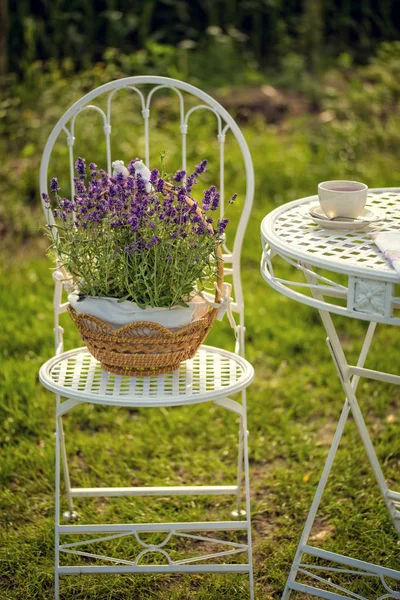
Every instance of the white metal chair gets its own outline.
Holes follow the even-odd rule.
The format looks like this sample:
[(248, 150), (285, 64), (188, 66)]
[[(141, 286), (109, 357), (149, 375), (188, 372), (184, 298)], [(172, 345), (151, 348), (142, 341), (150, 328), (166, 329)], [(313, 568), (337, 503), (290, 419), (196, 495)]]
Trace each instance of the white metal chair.
[[(226, 134), (232, 135), (241, 150), (246, 180), (246, 194), (232, 249), (224, 248), (225, 273), (232, 276), (234, 299), (231, 309), (239, 315), (237, 328), (235, 353), (203, 345), (194, 358), (172, 374), (146, 377), (124, 377), (105, 372), (84, 347), (64, 352), (62, 328), (59, 324), (59, 315), (66, 310), (67, 303), (62, 302), (63, 285), (60, 276), (55, 272), (54, 311), (55, 356), (40, 369), (40, 379), (43, 385), (56, 394), (56, 460), (55, 599), (59, 598), (59, 575), (92, 573), (184, 573), (225, 572), (248, 573), (250, 580), (250, 598), (254, 598), (253, 583), (248, 454), (248, 436), (246, 416), (246, 388), (253, 380), (253, 368), (244, 358), (244, 307), (240, 271), (240, 257), (243, 239), (252, 204), (254, 189), (254, 175), (251, 157), (243, 135), (234, 120), (220, 104), (204, 92), (188, 84), (173, 79), (153, 76), (124, 78), (99, 87), (80, 99), (59, 120), (48, 139), (42, 158), (40, 173), (40, 193), (47, 193), (49, 160), (55, 143), (60, 135), (65, 135), (69, 154), (71, 185), (73, 191), (74, 137), (75, 121), (82, 111), (93, 110), (101, 115), (106, 144), (106, 167), (111, 173), (111, 132), (112, 100), (120, 89), (132, 90), (139, 98), (144, 131), (145, 161), (149, 165), (150, 150), (149, 133), (150, 108), (155, 91), (169, 88), (178, 95), (180, 119), (179, 126), (182, 143), (182, 168), (186, 170), (186, 140), (190, 130), (190, 117), (196, 110), (208, 110), (215, 114), (220, 157), (219, 184), (224, 211), (224, 153)], [(240, 423), (239, 432), (237, 480), (233, 485), (105, 488), (75, 488), (71, 486), (64, 440), (62, 416), (83, 403), (92, 403), (111, 406), (143, 408), (192, 404), (209, 401), (238, 415)], [(93, 525), (60, 523), (60, 485), (61, 463), (69, 510), (63, 514), (65, 520), (76, 520), (72, 500), (83, 497), (210, 495), (232, 494), (237, 500), (237, 509), (232, 514), (233, 520), (221, 521), (159, 523), (132, 523)], [(184, 537), (202, 541), (212, 541), (227, 544), (222, 552), (173, 561), (166, 550), (170, 536)], [(143, 549), (134, 560), (124, 560), (85, 552), (84, 543), (133, 536)], [(208, 537), (206, 532), (244, 531), (248, 539), (245, 544)], [(61, 552), (94, 559), (95, 563), (78, 566), (60, 566)], [(148, 545), (140, 537), (144, 532), (162, 532), (166, 537), (160, 544)], [(166, 564), (142, 564), (143, 555), (156, 552), (164, 556)], [(247, 552), (248, 562), (221, 564), (219, 558)], [(91, 540), (69, 543), (60, 540), (76, 534), (91, 534)], [(105, 111), (92, 103), (105, 94), (107, 102)], [(185, 103), (188, 95), (201, 103), (186, 110)], [(241, 402), (231, 399), (231, 395), (241, 391)], [(245, 510), (240, 509), (243, 495)]]

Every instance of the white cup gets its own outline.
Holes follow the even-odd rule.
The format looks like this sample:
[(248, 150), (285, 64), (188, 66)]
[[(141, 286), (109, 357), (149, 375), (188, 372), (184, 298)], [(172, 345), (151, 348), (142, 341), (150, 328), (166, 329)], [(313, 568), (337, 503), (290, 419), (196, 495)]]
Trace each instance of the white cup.
[(357, 218), (363, 214), (367, 198), (368, 189), (367, 185), (355, 181), (335, 180), (323, 182), (318, 185), (318, 193), (320, 205), (324, 213), (330, 218), (341, 216)]

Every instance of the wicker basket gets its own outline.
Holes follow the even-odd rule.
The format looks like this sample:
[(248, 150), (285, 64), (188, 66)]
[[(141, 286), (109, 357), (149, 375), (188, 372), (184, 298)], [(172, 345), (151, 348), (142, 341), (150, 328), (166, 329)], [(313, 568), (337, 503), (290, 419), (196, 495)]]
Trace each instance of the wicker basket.
[[(178, 330), (173, 332), (161, 325), (150, 322), (135, 322), (116, 330), (97, 317), (84, 313), (78, 314), (70, 304), (67, 309), (89, 351), (101, 364), (104, 369), (113, 373), (129, 375), (153, 375), (167, 373), (177, 369), (181, 362), (193, 357), (209, 332), (218, 312), (218, 308), (209, 308), (207, 313), (201, 318)], [(218, 261), (215, 303), (220, 302), (223, 279), (223, 263), (221, 250), (218, 246), (217, 251)], [(192, 198), (186, 197), (186, 201), (190, 207), (193, 203)], [(201, 210), (197, 208), (197, 213), (202, 216)], [(212, 226), (206, 225), (210, 230)]]

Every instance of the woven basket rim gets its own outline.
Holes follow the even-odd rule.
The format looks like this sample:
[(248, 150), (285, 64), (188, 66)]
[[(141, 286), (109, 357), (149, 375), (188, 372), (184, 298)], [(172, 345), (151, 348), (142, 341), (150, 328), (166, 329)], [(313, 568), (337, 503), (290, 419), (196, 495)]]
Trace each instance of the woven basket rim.
[(186, 325), (179, 329), (172, 331), (166, 327), (157, 323), (149, 321), (138, 321), (130, 323), (119, 328), (115, 329), (99, 318), (89, 314), (90, 313), (79, 313), (68, 303), (67, 310), (74, 322), (87, 321), (91, 321), (103, 329), (103, 331), (116, 339), (116, 341), (121, 339), (124, 334), (136, 329), (144, 328), (158, 331), (168, 337), (169, 337), (172, 342), (175, 338), (179, 338), (188, 333), (189, 333), (198, 326), (202, 325), (205, 319), (209, 319), (210, 315), (210, 312), (219, 310), (216, 308), (210, 308), (204, 316)]

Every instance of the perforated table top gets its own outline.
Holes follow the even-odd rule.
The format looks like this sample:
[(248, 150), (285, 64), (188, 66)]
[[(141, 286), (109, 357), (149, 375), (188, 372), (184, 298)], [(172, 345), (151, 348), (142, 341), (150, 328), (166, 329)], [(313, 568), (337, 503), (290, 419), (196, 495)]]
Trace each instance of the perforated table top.
[(193, 358), (182, 363), (179, 369), (169, 374), (131, 377), (109, 373), (101, 368), (100, 364), (84, 347), (60, 354), (46, 362), (40, 369), (39, 377), (42, 384), (47, 388), (63, 397), (101, 404), (120, 406), (165, 406), (191, 404), (228, 396), (243, 389), (252, 382), (254, 374), (252, 366), (243, 358), (233, 353), (208, 346), (202, 346)]
[(261, 226), (263, 242), (268, 244), (278, 253), (298, 260), (302, 260), (312, 265), (334, 271), (392, 281), (398, 280), (398, 276), (370, 237), (371, 231), (400, 231), (400, 189), (394, 188), (369, 190), (367, 207), (382, 218), (381, 221), (361, 231), (335, 231), (322, 229), (309, 217), (309, 208), (318, 203), (318, 196), (312, 196), (288, 203), (274, 210), (265, 217)]

